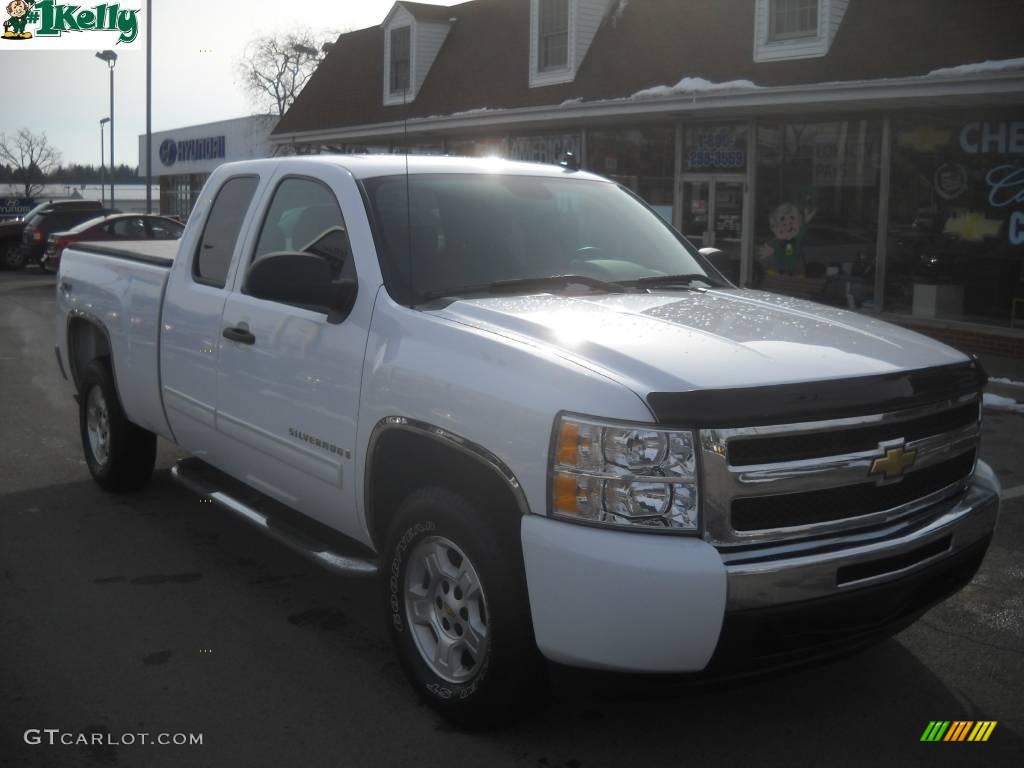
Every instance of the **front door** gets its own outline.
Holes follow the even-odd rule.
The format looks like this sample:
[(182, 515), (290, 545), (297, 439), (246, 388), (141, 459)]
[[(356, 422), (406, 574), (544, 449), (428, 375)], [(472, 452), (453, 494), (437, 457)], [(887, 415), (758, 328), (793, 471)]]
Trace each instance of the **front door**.
[(228, 335), (219, 339), (217, 431), (234, 447), (227, 459), (230, 473), (270, 496), (354, 537), (362, 534), (355, 515), (354, 454), (360, 383), (373, 297), (369, 289), (360, 294), (350, 315), (340, 323), (328, 323), (326, 314), (308, 308), (257, 298), (244, 292), (244, 277), (251, 263), (278, 251), (327, 254), (343, 278), (356, 276), (345, 220), (334, 190), (321, 180), (286, 173), (275, 185), (250, 257), (246, 254), (224, 308), (222, 324)]
[(682, 230), (689, 240), (700, 248), (714, 247), (726, 254), (713, 259), (716, 267), (735, 283), (739, 284), (741, 259), (743, 250), (743, 222), (746, 184), (744, 176), (728, 175), (684, 176), (682, 184)]

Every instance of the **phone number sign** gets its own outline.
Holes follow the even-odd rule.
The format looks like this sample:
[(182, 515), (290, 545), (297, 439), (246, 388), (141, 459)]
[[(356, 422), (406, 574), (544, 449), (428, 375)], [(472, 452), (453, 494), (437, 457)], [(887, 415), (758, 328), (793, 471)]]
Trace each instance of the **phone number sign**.
[(688, 132), (687, 149), (685, 156), (686, 169), (690, 171), (700, 170), (741, 171), (746, 168), (747, 159), (745, 131), (737, 128), (694, 129)]

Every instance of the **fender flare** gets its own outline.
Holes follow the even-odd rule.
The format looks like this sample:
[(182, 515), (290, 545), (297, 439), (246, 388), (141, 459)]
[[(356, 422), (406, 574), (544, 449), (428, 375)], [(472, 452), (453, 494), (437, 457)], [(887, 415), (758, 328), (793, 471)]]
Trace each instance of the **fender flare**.
[(76, 357), (72, 352), (72, 325), (77, 322), (86, 324), (91, 326), (102, 335), (110, 352), (109, 358), (108, 358), (115, 390), (119, 400), (121, 400), (113, 355), (113, 347), (108, 329), (96, 315), (79, 309), (73, 309), (68, 312), (65, 334), (68, 360), (68, 369), (77, 393), (79, 389), (80, 373), (76, 365)]
[(498, 476), (512, 496), (521, 515), (530, 515), (529, 505), (522, 487), (511, 468), (491, 451), (476, 443), (446, 429), (429, 423), (408, 417), (395, 415), (381, 418), (372, 430), (367, 446), (364, 470), (363, 505), (364, 524), (372, 541), (373, 519), (372, 479), (377, 442), (384, 435), (398, 430), (425, 437), (455, 449), (479, 463), (486, 469)]

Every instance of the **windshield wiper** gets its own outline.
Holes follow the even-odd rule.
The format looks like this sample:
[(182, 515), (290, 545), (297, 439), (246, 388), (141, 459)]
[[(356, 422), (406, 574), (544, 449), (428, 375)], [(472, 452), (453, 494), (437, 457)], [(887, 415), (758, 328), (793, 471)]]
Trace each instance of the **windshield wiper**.
[(642, 287), (657, 286), (684, 286), (689, 287), (693, 282), (700, 281), (714, 288), (723, 287), (722, 284), (705, 274), (695, 273), (691, 274), (669, 275), (661, 275), (642, 278), (628, 282), (627, 285)]
[(494, 294), (509, 293), (537, 288), (559, 287), (564, 288), (574, 284), (580, 284), (592, 289), (613, 293), (624, 293), (627, 289), (621, 284), (581, 275), (567, 274), (551, 276), (522, 278), (496, 281), (488, 283), (474, 284), (438, 291), (424, 293), (423, 300), (427, 302), (442, 298), (468, 294)]

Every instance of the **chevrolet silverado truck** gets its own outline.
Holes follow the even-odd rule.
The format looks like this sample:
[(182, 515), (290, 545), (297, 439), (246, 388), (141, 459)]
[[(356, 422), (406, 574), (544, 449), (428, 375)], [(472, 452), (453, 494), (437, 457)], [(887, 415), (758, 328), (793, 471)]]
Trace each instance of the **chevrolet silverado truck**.
[(628, 673), (736, 675), (849, 653), (898, 631), (973, 579), (996, 526), (1000, 489), (992, 470), (978, 458), (985, 374), (976, 361), (926, 337), (856, 313), (733, 286), (691, 244), (630, 191), (607, 180), (567, 167), (450, 158), (317, 156), (225, 164), (211, 175), (179, 243), (75, 244), (65, 251), (57, 279), (56, 359), (77, 393), (84, 456), (95, 481), (111, 492), (136, 490), (151, 478), (158, 436), (191, 455), (170, 470), (175, 479), (337, 573), (376, 576), (396, 651), (415, 690), (446, 717), (467, 726), (506, 719), (540, 706), (551, 664)]

